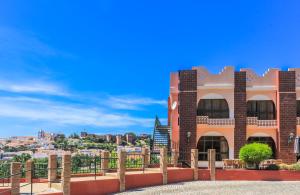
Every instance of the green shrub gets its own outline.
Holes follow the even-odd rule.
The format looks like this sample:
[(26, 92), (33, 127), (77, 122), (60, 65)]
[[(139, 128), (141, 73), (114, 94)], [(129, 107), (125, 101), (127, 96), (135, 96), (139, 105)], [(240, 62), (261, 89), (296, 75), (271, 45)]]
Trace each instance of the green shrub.
[(280, 170), (285, 170), (296, 171), (300, 171), (300, 163), (295, 163), (297, 164), (286, 165), (288, 164), (280, 164), (279, 166)]
[(300, 171), (300, 163), (297, 163), (292, 165), (292, 169), (296, 171)]
[(260, 162), (264, 160), (269, 159), (272, 155), (272, 150), (267, 144), (257, 143), (250, 143), (252, 144), (247, 144), (240, 149), (239, 156), (240, 159), (247, 163), (248, 167), (251, 165), (258, 169), (259, 165)]
[(266, 166), (266, 170), (279, 170), (280, 169), (278, 165), (274, 164), (270, 164), (267, 168)]

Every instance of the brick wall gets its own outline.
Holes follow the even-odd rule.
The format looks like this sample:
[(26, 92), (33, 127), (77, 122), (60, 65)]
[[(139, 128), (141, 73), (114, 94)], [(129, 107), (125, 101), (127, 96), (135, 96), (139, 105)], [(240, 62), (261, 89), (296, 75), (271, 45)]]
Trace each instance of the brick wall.
[(246, 142), (246, 132), (247, 112), (246, 91), (246, 72), (235, 72), (234, 75), (234, 115), (235, 119), (234, 140), (234, 158), (238, 158), (240, 149)]
[(296, 158), (293, 152), (293, 148), (294, 146), (293, 142), (288, 145), (288, 138), (291, 132), (296, 136), (296, 103), (295, 80), (295, 71), (278, 71), (278, 106), (279, 104), (278, 111), (279, 133), (279, 139), (278, 158), (283, 160), (286, 163), (291, 163), (296, 162)]
[[(179, 146), (179, 150), (190, 151), (191, 148), (196, 148), (196, 126), (197, 104), (197, 70), (185, 70), (179, 72), (179, 127), (180, 137)], [(188, 144), (187, 136), (187, 132), (191, 132), (191, 136)], [(185, 158), (190, 159), (188, 156)]]

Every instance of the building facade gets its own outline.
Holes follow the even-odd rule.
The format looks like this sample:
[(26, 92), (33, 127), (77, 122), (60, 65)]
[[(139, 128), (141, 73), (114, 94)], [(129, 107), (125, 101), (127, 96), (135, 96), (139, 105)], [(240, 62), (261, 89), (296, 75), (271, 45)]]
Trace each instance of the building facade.
[(238, 158), (240, 148), (247, 143), (256, 142), (267, 143), (272, 149), (274, 158), (281, 159), (286, 163), (291, 163), (296, 162), (296, 154), (294, 154), (294, 138), (300, 135), (300, 68), (283, 71), (276, 69), (269, 69), (263, 76), (259, 76), (253, 71), (249, 69), (242, 69), (236, 72), (233, 67), (226, 67), (218, 74), (211, 74), (203, 67), (194, 67), (190, 70), (183, 70), (171, 74), (168, 116), (168, 122), (171, 128), (171, 147), (180, 151), (194, 148), (198, 148), (199, 152), (199, 160), (200, 166), (206, 166), (207, 156), (207, 150), (211, 148), (216, 149), (216, 157), (219, 162), (223, 159), (231, 159)]

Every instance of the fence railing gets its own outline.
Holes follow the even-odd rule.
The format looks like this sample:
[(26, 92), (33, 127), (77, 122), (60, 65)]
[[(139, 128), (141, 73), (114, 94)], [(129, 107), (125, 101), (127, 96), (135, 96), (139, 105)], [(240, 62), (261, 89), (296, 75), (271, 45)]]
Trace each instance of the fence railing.
[(260, 120), (256, 117), (247, 117), (247, 125), (253, 125), (267, 127), (272, 127), (277, 125), (277, 120)]
[(231, 118), (210, 118), (207, 116), (197, 116), (197, 124), (203, 124), (219, 126), (222, 125), (234, 125), (235, 123), (235, 119)]
[(10, 174), (10, 162), (8, 162), (4, 161), (6, 162), (1, 162), (0, 165), (0, 178), (9, 176)]
[(0, 187), (8, 187), (8, 189), (0, 192), (0, 195), (3, 194), (7, 194), (17, 190), (18, 191), (22, 188), (27, 187), (25, 186), (30, 186), (30, 190), (29, 194), (33, 195), (33, 190), (32, 183), (33, 185), (32, 179), (32, 177), (30, 181), (23, 182), (21, 185), (17, 186), (13, 186), (11, 182), (12, 178), (18, 176), (20, 179), (22, 176), (22, 175), (27, 173), (28, 172), (33, 172), (33, 170), (22, 170), (22, 167), (19, 172), (12, 174), (10, 173), (9, 175), (1, 177), (0, 178), (2, 186)]
[(150, 165), (155, 166), (160, 164), (160, 155), (159, 151), (151, 151), (150, 154)]
[(99, 156), (90, 156), (84, 155), (86, 156), (76, 156), (72, 157), (71, 164), (71, 173), (74, 174), (93, 174), (96, 180), (97, 175), (112, 171), (116, 171), (117, 169), (117, 162), (118, 158), (114, 156), (113, 155), (106, 158)]
[(142, 169), (143, 173), (145, 169), (145, 155), (144, 155), (140, 153), (128, 153), (126, 156), (126, 168), (129, 169), (134, 169), (139, 168), (137, 169)]
[(33, 163), (33, 170), (34, 170), (33, 174), (33, 178), (48, 178), (48, 163)]

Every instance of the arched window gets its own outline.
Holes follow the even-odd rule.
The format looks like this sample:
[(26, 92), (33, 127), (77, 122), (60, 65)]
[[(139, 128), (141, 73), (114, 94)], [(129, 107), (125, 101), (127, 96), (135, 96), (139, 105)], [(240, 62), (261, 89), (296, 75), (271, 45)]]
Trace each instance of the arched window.
[(300, 100), (297, 100), (297, 117), (300, 117)]
[(200, 116), (207, 116), (210, 118), (229, 118), (229, 109), (227, 101), (224, 99), (201, 99), (199, 102), (197, 111), (197, 115)]
[(269, 145), (272, 150), (273, 154), (272, 153), (272, 158), (274, 159), (276, 155), (276, 148), (275, 143), (272, 137), (249, 137), (247, 141), (249, 143), (255, 143), (253, 142), (259, 143), (263, 143)]
[(250, 117), (258, 117), (259, 120), (272, 120), (276, 119), (276, 110), (275, 105), (272, 100), (251, 100), (247, 102), (247, 116)]
[(228, 159), (229, 157), (229, 149), (227, 141), (225, 137), (223, 136), (202, 136), (198, 142), (197, 146), (199, 153), (199, 160), (202, 161), (207, 161), (208, 159), (208, 149), (215, 149), (216, 151), (216, 160), (218, 161), (222, 161), (222, 159)]

